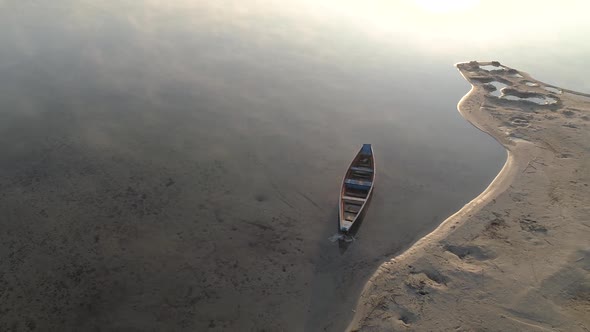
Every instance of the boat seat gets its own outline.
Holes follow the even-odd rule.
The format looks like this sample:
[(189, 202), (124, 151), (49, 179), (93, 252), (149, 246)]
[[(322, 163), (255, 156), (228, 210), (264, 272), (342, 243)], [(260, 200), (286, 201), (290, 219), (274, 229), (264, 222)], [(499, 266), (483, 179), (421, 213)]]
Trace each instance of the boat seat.
[(356, 202), (363, 203), (367, 200), (363, 198), (359, 198), (350, 196), (342, 196), (342, 198), (343, 200)]
[(354, 179), (345, 179), (345, 183), (347, 184), (351, 184), (367, 186), (371, 187), (372, 183), (371, 181), (358, 180)]
[(349, 168), (352, 169), (350, 170), (357, 172), (373, 173), (373, 169), (365, 167), (358, 167), (354, 166)]
[(357, 214), (359, 213), (361, 205), (348, 204), (344, 207), (344, 211), (347, 212)]
[(354, 189), (367, 190), (371, 188), (372, 183), (371, 181), (367, 181), (351, 179), (346, 179), (345, 181), (345, 185), (349, 188)]
[(370, 173), (352, 172), (351, 175), (352, 177), (350, 178), (357, 178), (361, 180), (371, 181), (372, 177)]

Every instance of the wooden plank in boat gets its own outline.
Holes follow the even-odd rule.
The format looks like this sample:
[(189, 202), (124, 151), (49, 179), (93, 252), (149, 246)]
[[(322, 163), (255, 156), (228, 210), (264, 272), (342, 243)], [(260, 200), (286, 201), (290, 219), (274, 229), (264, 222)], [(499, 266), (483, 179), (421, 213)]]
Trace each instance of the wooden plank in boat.
[(345, 215), (345, 220), (350, 221), (354, 221), (356, 219), (357, 215), (358, 214), (354, 214), (346, 212)]
[(362, 202), (365, 202), (365, 199), (361, 198), (354, 197), (350, 196), (342, 196), (342, 199), (346, 200)]

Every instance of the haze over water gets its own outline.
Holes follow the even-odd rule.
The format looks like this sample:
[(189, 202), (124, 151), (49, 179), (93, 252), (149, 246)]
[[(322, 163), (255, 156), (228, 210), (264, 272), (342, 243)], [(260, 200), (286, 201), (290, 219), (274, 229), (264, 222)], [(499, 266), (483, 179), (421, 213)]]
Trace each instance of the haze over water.
[[(562, 28), (542, 27), (535, 33), (509, 11), (503, 11), (509, 24), (489, 28), (480, 18), (494, 19), (500, 10), (482, 3), (449, 13), (407, 2), (366, 6), (355, 3), (254, 1), (230, 2), (154, 1), (117, 3), (63, 0), (47, 4), (0, 1), (0, 226), (0, 270), (4, 293), (0, 328), (89, 329), (98, 326), (115, 329), (230, 330), (341, 330), (346, 324), (361, 287), (379, 263), (413, 243), (482, 191), (499, 171), (507, 155), (497, 143), (462, 119), (455, 106), (470, 87), (451, 64), (472, 59), (498, 60), (557, 85), (583, 90), (589, 86), (575, 72), (588, 69), (577, 65), (589, 53), (587, 44), (571, 47), (580, 31), (566, 25)], [(355, 241), (345, 248), (327, 240), (336, 232), (338, 194), (345, 169), (363, 143), (373, 143), (378, 170), (375, 194)]]

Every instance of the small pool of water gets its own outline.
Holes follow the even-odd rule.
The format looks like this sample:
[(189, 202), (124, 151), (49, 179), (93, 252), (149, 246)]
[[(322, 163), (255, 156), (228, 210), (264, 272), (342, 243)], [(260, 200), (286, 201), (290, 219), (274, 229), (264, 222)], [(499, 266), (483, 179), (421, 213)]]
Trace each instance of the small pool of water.
[(556, 103), (557, 101), (556, 99), (549, 97), (543, 97), (545, 98), (537, 97), (531, 97), (523, 98), (512, 95), (506, 95), (501, 97), (503, 99), (514, 101), (525, 101), (534, 103), (540, 105), (548, 105)]
[(553, 93), (557, 94), (561, 94), (562, 92), (562, 91), (554, 87), (549, 86), (545, 86), (544, 89)]
[(500, 66), (490, 65), (480, 65), (479, 67), (484, 70), (488, 71), (499, 70), (504, 70), (504, 68)]
[(493, 91), (491, 91), (488, 93), (492, 96), (497, 97), (499, 98), (502, 94), (501, 90), (506, 87), (508, 85), (497, 81), (493, 81), (489, 83), (487, 83), (497, 88)]

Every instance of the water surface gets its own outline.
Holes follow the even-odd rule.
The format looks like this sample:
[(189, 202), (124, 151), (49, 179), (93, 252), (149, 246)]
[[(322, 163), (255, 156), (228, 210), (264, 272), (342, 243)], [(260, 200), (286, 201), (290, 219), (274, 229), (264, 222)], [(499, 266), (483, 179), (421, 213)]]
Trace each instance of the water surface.
[[(457, 46), (450, 40), (448, 49), (423, 48), (418, 41), (429, 34), (386, 33), (345, 12), (341, 13), (327, 2), (320, 6), (278, 1), (202, 2), (108, 2), (59, 0), (50, 4), (0, 2), (0, 213), (3, 232), (0, 238), (2, 300), (0, 328), (76, 329), (201, 330), (341, 330), (347, 323), (361, 287), (380, 262), (404, 249), (486, 188), (505, 161), (505, 151), (489, 137), (469, 125), (456, 110), (457, 101), (471, 88), (452, 67), (454, 62), (489, 56), (503, 60), (490, 51)], [(379, 171), (375, 195), (355, 242), (345, 247), (327, 240), (337, 229), (337, 198), (344, 171), (362, 143), (373, 143)], [(522, 64), (505, 62), (526, 70)], [(498, 54), (510, 54), (499, 47)]]

